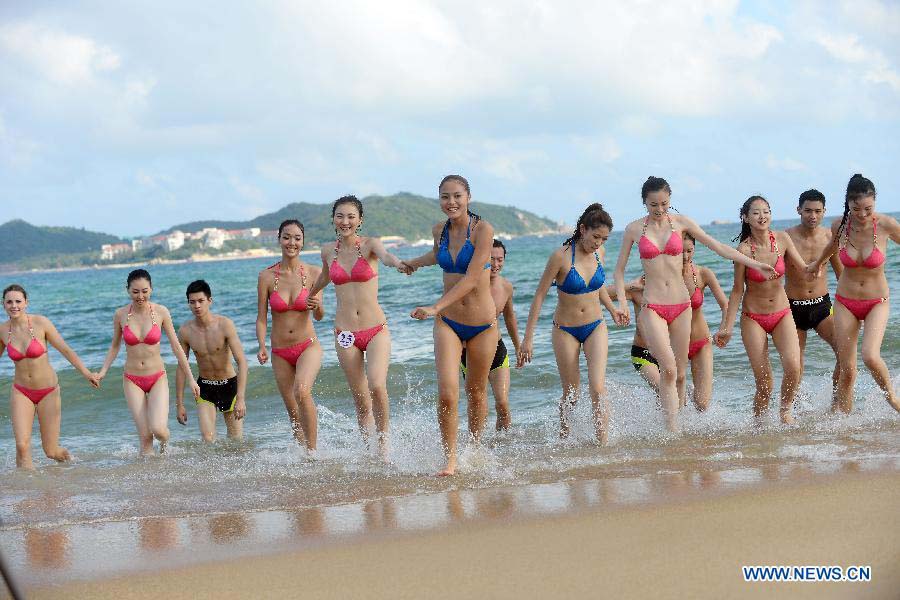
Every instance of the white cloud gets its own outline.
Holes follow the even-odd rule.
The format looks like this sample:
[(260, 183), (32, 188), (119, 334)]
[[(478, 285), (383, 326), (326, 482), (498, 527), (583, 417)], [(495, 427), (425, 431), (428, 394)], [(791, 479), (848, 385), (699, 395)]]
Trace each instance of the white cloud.
[(579, 136), (573, 136), (572, 141), (576, 148), (587, 155), (604, 163), (612, 163), (622, 156), (622, 151), (615, 139), (610, 136), (587, 137)]
[(803, 163), (790, 157), (778, 158), (771, 154), (767, 156), (765, 163), (770, 170), (777, 170), (791, 172), (802, 171), (807, 169), (807, 166)]
[(18, 23), (0, 27), (0, 43), (7, 52), (18, 57), (36, 69), (52, 82), (65, 85), (74, 85), (90, 82), (99, 74), (117, 70), (121, 64), (121, 59), (109, 46), (103, 45), (90, 38), (71, 34), (29, 23)]

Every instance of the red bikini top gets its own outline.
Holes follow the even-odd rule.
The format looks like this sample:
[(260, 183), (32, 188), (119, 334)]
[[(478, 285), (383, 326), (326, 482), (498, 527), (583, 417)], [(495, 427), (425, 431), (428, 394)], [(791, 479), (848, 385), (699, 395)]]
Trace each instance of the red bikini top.
[(352, 267), (349, 276), (338, 260), (338, 254), (340, 247), (340, 239), (336, 242), (334, 253), (335, 255), (329, 269), (329, 276), (332, 282), (336, 285), (343, 285), (350, 282), (357, 283), (367, 282), (377, 276), (369, 264), (362, 255), (361, 250), (361, 243), (359, 237), (356, 238), (356, 249), (358, 257), (356, 261)]
[(33, 359), (41, 356), (46, 352), (46, 348), (36, 339), (30, 317), (26, 315), (27, 323), (31, 336), (31, 340), (23, 353), (17, 350), (12, 344), (12, 330), (10, 322), (7, 341), (7, 354), (12, 361), (17, 362), (25, 358)]
[(132, 314), (132, 306), (130, 306), (126, 317), (126, 323), (123, 328), (122, 335), (123, 339), (127, 345), (132, 346), (137, 345), (142, 343), (148, 345), (154, 345), (159, 343), (161, 339), (161, 329), (156, 321), (155, 313), (151, 303), (150, 308), (150, 314), (152, 325), (150, 329), (142, 340), (137, 337), (131, 329), (128, 323)]
[[(785, 274), (785, 264), (783, 256), (780, 255), (775, 238), (774, 233), (770, 231), (769, 236), (771, 251), (775, 252), (777, 256), (776, 263), (773, 265), (776, 273), (775, 277), (770, 277), (764, 274), (760, 271), (751, 267), (746, 267), (746, 278), (751, 281), (759, 283), (767, 281), (770, 279), (777, 279), (781, 277)], [(751, 251), (751, 258), (756, 259), (756, 246), (751, 237), (749, 242)]]
[(307, 282), (305, 272), (301, 263), (298, 268), (298, 273), (301, 279), (302, 290), (290, 305), (277, 293), (281, 270), (281, 263), (280, 261), (274, 265), (275, 279), (272, 292), (269, 297), (269, 302), (272, 312), (277, 313), (287, 312), (292, 310), (301, 312), (308, 310), (307, 301), (309, 291), (306, 286)]
[(695, 287), (695, 289), (690, 298), (691, 308), (694, 310), (700, 309), (703, 305), (704, 299), (703, 291), (699, 285), (696, 271), (692, 262), (691, 263), (691, 267), (693, 280)]
[(882, 265), (885, 261), (885, 256), (877, 246), (877, 224), (873, 219), (873, 249), (869, 256), (864, 259), (861, 265), (849, 255), (845, 247), (849, 242), (849, 222), (845, 230), (844, 243), (841, 247), (839, 254), (840, 261), (845, 267), (854, 268), (861, 267), (869, 269), (873, 269)]
[(649, 221), (649, 216), (645, 219), (642, 230), (642, 234), (638, 242), (638, 247), (640, 258), (651, 260), (663, 254), (671, 256), (676, 256), (681, 254), (683, 250), (683, 246), (681, 236), (676, 232), (670, 216), (666, 215), (669, 222), (672, 232), (663, 249), (661, 251), (657, 245), (646, 236), (646, 231)]

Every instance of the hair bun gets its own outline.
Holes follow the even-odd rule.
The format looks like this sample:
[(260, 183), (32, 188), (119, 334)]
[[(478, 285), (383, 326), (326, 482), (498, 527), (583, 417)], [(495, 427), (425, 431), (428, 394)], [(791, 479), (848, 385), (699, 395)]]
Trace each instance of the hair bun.
[(852, 176), (853, 179), (860, 178), (864, 178), (862, 174), (858, 173), (857, 173)]

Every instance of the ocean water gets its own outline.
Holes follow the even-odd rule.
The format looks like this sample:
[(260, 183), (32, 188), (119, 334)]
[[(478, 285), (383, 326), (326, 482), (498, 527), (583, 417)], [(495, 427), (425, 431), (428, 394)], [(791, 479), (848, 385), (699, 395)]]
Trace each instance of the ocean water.
[[(392, 330), (393, 346), (389, 383), (391, 402), (392, 464), (383, 464), (359, 441), (352, 400), (332, 348), (333, 288), (325, 292), (326, 318), (315, 326), (325, 348), (324, 364), (313, 391), (319, 410), (319, 457), (311, 460), (295, 445), (270, 367), (255, 364), (256, 274), (275, 259), (261, 259), (151, 266), (155, 302), (168, 306), (178, 324), (190, 317), (183, 290), (192, 279), (206, 278), (214, 291), (214, 309), (234, 319), (250, 361), (244, 441), (227, 441), (220, 418), (218, 443), (202, 444), (192, 403), (188, 401), (189, 425), (181, 427), (170, 412), (171, 445), (166, 457), (138, 458), (134, 425), (122, 395), (121, 374), (124, 350), (100, 391), (93, 390), (54, 350), (50, 352), (62, 385), (63, 413), (61, 442), (74, 456), (72, 463), (59, 465), (43, 457), (36, 426), (33, 442), (36, 472), (17, 472), (8, 403), (0, 403), (0, 539), (19, 539), (22, 531), (74, 524), (112, 523), (138, 518), (186, 517), (221, 513), (302, 510), (405, 497), (587, 480), (636, 481), (669, 473), (713, 471), (751, 479), (766, 477), (767, 469), (810, 469), (827, 472), (856, 467), (897, 469), (900, 465), (900, 418), (890, 409), (863, 368), (859, 374), (855, 412), (846, 418), (828, 415), (830, 376), (834, 361), (830, 348), (813, 334), (807, 346), (806, 372), (794, 411), (799, 424), (791, 429), (777, 424), (777, 410), (762, 424), (752, 418), (753, 379), (738, 335), (725, 351), (716, 349), (713, 403), (708, 413), (697, 413), (690, 404), (682, 413), (683, 434), (667, 434), (656, 401), (632, 367), (628, 356), (634, 327), (616, 328), (610, 321), (608, 383), (613, 408), (610, 442), (605, 448), (592, 444), (588, 400), (578, 403), (572, 437), (565, 441), (557, 439), (559, 382), (550, 342), (555, 293), (548, 294), (537, 331), (534, 364), (511, 373), (512, 430), (502, 435), (493, 432), (493, 405), (483, 448), (462, 448), (459, 476), (447, 479), (430, 476), (443, 464), (436, 418), (431, 322), (417, 322), (408, 316), (414, 306), (433, 303), (441, 291), (439, 268), (422, 269), (410, 279), (382, 267), (380, 298)], [(29, 290), (31, 312), (47, 315), (91, 369), (99, 368), (109, 344), (113, 311), (127, 302), (124, 284), (128, 268), (2, 276), (0, 285), (19, 282)], [(509, 242), (505, 274), (515, 285), (515, 305), (522, 334), (535, 286), (549, 254), (564, 236), (518, 238)], [(882, 352), (894, 374), (900, 373), (900, 340), (895, 333), (900, 307), (894, 302)], [(732, 265), (699, 245), (695, 261), (714, 269), (727, 294), (732, 282)], [(887, 270), (892, 288), (897, 286), (900, 252), (890, 249)], [(718, 307), (708, 294), (704, 309), (713, 332), (721, 319)], [(613, 269), (622, 233), (614, 232), (607, 250), (607, 269)], [(730, 242), (737, 225), (707, 227), (718, 239)], [(0, 361), (0, 388), (9, 389), (12, 372), (11, 361)], [(172, 385), (175, 365), (167, 343), (162, 345)], [(465, 442), (465, 397), (461, 398), (461, 441)], [(424, 248), (397, 249), (400, 256), (418, 255)], [(639, 259), (632, 256), (628, 276), (638, 275)], [(772, 363), (778, 380), (781, 370), (773, 348)]]

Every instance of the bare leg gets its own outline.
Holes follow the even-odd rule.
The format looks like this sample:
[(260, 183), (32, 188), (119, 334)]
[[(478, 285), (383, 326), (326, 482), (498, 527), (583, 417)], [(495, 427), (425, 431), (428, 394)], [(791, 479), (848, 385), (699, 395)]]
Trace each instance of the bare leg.
[(490, 368), (498, 343), (498, 330), (495, 325), (466, 342), (467, 360), (467, 370), (465, 382), (465, 389), (468, 401), (467, 412), (470, 435), (475, 442), (479, 442), (486, 424), (488, 411), (487, 402), (487, 387)]
[(433, 328), (436, 370), (438, 381), (438, 420), (443, 448), (447, 459), (446, 467), (437, 473), (438, 476), (454, 475), (457, 463), (458, 412), (459, 392), (459, 364), (462, 348), (460, 340), (450, 327), (438, 317)]
[(31, 449), (31, 438), (36, 407), (28, 398), (12, 387), (10, 401), (10, 413), (16, 446), (16, 467), (30, 470), (34, 468)]
[(223, 418), (226, 425), (227, 433), (227, 437), (230, 439), (241, 439), (243, 430), (243, 419), (237, 419), (235, 416), (234, 411), (231, 411), (223, 413)]
[[(298, 361), (296, 368), (281, 357), (275, 356), (272, 363), (277, 385), (282, 396), (289, 418), (293, 435), (298, 444), (306, 447), (308, 451), (315, 449), (316, 439), (309, 441), (301, 410), (301, 401), (296, 388), (297, 373), (300, 369), (301, 362), (310, 351), (316, 350), (317, 359), (313, 359), (314, 363), (321, 364), (322, 349), (318, 342), (314, 342), (306, 350)], [(314, 413), (315, 406), (311, 405)]]
[(55, 390), (44, 397), (36, 407), (40, 430), (43, 450), (47, 457), (60, 462), (68, 461), (70, 456), (67, 450), (59, 446), (59, 441), (61, 418), (61, 398), (59, 385)]
[(510, 369), (506, 367), (501, 367), (494, 370), (489, 373), (489, 380), (495, 400), (496, 416), (496, 431), (509, 430), (511, 423), (511, 417), (509, 407)]
[(169, 390), (167, 376), (163, 375), (151, 389), (147, 396), (146, 402), (148, 423), (151, 435), (158, 440), (160, 453), (164, 453), (170, 436), (168, 425), (169, 411)]
[(217, 409), (212, 403), (205, 401), (196, 402), (197, 408), (198, 421), (202, 439), (206, 442), (213, 442), (216, 437), (216, 415)]
[(864, 363), (881, 389), (890, 406), (900, 413), (900, 403), (895, 395), (887, 366), (881, 355), (880, 351), (889, 314), (889, 302), (884, 302), (872, 308), (865, 321), (862, 344), (862, 358)]
[(316, 453), (317, 445), (317, 409), (312, 396), (312, 388), (321, 366), (323, 351), (321, 346), (316, 340), (307, 348), (297, 362), (293, 386), (293, 390), (299, 410), (299, 422), (306, 440), (307, 449), (310, 454)]
[(153, 454), (153, 434), (151, 433), (148, 416), (148, 410), (145, 392), (131, 381), (123, 377), (123, 390), (126, 401), (133, 418), (139, 438), (140, 450), (140, 454), (144, 456)]
[(581, 346), (577, 339), (568, 333), (554, 326), (551, 337), (559, 374), (562, 391), (559, 405), (560, 427), (559, 438), (566, 438), (569, 433), (569, 415), (576, 405), (580, 389), (580, 377), (579, 362)]
[(794, 420), (791, 410), (797, 388), (799, 384), (802, 370), (801, 364), (802, 362), (796, 327), (789, 312), (775, 328), (772, 333), (773, 342), (780, 355), (783, 372), (783, 378), (781, 387), (779, 415), (782, 423), (793, 424)]
[(610, 416), (610, 408), (609, 401), (606, 391), (605, 381), (608, 353), (608, 332), (605, 323), (601, 323), (584, 342), (583, 347), (588, 369), (588, 376), (592, 406), (592, 412), (597, 442), (605, 445), (608, 440), (608, 432)]
[[(660, 374), (660, 401), (665, 413), (669, 431), (680, 431), (677, 413), (679, 404), (678, 385), (678, 377), (679, 371), (683, 375), (685, 367), (678, 365), (688, 362), (686, 358), (690, 331), (690, 311), (685, 311), (669, 326), (654, 310), (641, 310), (638, 317), (638, 324), (652, 354), (658, 362)], [(683, 389), (684, 382), (680, 382)]]
[(696, 409), (701, 412), (706, 411), (709, 405), (711, 399), (713, 379), (713, 350), (711, 344), (706, 344), (690, 361), (691, 365), (692, 379), (694, 388), (693, 399)]
[(835, 341), (837, 348), (839, 375), (838, 383), (833, 410), (840, 410), (848, 415), (853, 408), (853, 390), (857, 373), (857, 348), (859, 332), (861, 323), (856, 318), (845, 306), (838, 302), (835, 305), (834, 321), (835, 325)]
[(748, 317), (741, 315), (741, 333), (746, 352), (756, 381), (756, 388), (753, 407), (754, 415), (760, 417), (768, 408), (773, 386), (773, 376), (768, 356), (768, 338), (766, 332), (754, 321)]
[(659, 394), (660, 380), (660, 372), (658, 367), (652, 363), (650, 364), (642, 365), (639, 373), (643, 379), (644, 379), (657, 395)]
[(358, 427), (364, 441), (368, 447), (369, 436), (374, 426), (374, 420), (372, 414), (372, 400), (367, 380), (363, 352), (354, 346), (345, 349), (335, 342), (336, 352), (341, 366), (347, 379), (355, 404)]
[(387, 327), (386, 327), (372, 339), (367, 347), (366, 356), (366, 374), (368, 386), (371, 396), (371, 404), (375, 427), (378, 436), (379, 454), (384, 460), (388, 460), (389, 450), (389, 431), (390, 409), (387, 387), (387, 378), (389, 366), (391, 349), (391, 338)]
[(800, 378), (801, 382), (805, 369), (805, 350), (807, 339), (807, 331), (799, 329), (796, 329), (799, 344), (800, 358)]
[(815, 328), (818, 335), (829, 344), (835, 354), (835, 367), (832, 376), (832, 389), (833, 403), (839, 379), (839, 362), (837, 358), (838, 351), (836, 341), (835, 320), (832, 314), (826, 318)]

